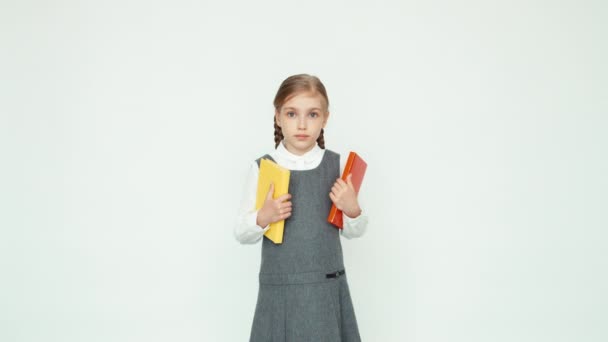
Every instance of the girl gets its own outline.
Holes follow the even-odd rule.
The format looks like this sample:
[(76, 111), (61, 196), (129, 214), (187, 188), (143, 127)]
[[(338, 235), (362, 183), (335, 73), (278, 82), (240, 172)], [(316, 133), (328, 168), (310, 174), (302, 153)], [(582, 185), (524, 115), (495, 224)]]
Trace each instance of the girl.
[[(280, 86), (274, 100), (275, 151), (263, 156), (290, 170), (289, 193), (274, 199), (272, 184), (262, 208), (256, 211), (255, 204), (260, 157), (252, 162), (234, 233), (237, 240), (243, 244), (252, 244), (262, 239), (270, 224), (285, 219), (283, 244), (275, 244), (267, 238), (263, 238), (258, 297), (249, 342), (290, 341), (337, 341), (348, 342), (361, 340), (344, 268), (340, 235), (350, 239), (362, 236), (365, 231), (368, 220), (361, 208), (349, 175), (346, 182), (339, 178), (344, 167), (339, 154), (325, 149), (323, 132), (329, 116), (329, 103), (325, 87), (317, 77), (305, 73), (288, 77)], [(333, 202), (343, 213), (344, 228), (340, 231), (326, 220)]]

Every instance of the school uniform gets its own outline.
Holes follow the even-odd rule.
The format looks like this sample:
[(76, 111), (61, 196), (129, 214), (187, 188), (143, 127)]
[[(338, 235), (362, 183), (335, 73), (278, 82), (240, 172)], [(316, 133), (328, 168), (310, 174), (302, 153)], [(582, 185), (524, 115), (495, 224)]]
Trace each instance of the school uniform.
[[(253, 322), (251, 327), (250, 342), (288, 342), (331, 341), (352, 342), (361, 340), (346, 275), (340, 238), (341, 231), (329, 223), (326, 219), (332, 204), (329, 194), (334, 183), (340, 176), (340, 155), (326, 148), (319, 153), (320, 160), (314, 168), (290, 171), (289, 192), (292, 196), (292, 214), (285, 222), (283, 240), (283, 244), (275, 244), (267, 238), (262, 238), (261, 259), (259, 278), (259, 289)], [(367, 217), (358, 217), (359, 229), (355, 234), (363, 232), (367, 223)], [(270, 154), (263, 158), (274, 159)], [(255, 160), (258, 166), (262, 157)]]
[[(257, 189), (257, 183), (259, 172), (259, 168), (256, 161), (252, 160), (249, 166), (242, 197), (237, 214), (234, 231), (234, 236), (236, 240), (242, 244), (254, 244), (260, 241), (270, 226), (261, 227), (256, 224), (257, 218), (257, 212), (255, 208)], [(320, 163), (323, 157), (325, 150), (316, 145), (309, 151), (300, 156), (294, 154), (288, 151), (282, 141), (276, 149), (268, 154), (280, 165), (291, 170), (309, 170), (317, 167)], [(361, 237), (365, 233), (368, 223), (368, 217), (365, 211), (365, 198), (359, 195), (358, 202), (363, 211), (360, 215), (353, 219), (343, 214), (343, 227), (340, 231), (341, 236), (350, 239)], [(341, 158), (340, 163), (340, 170), (343, 170), (346, 163), (346, 158)], [(329, 196), (329, 189), (327, 195)]]

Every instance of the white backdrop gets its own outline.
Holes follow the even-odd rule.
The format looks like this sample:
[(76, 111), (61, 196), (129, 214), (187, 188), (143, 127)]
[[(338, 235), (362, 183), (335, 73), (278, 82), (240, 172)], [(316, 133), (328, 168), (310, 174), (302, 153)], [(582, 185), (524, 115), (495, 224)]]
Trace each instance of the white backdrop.
[(201, 2), (197, 1), (2, 1), (0, 7), (0, 272), (0, 341), (122, 342), (131, 341), (248, 341), (256, 299), (261, 245), (241, 245), (233, 238), (233, 223), (249, 162), (273, 148), (272, 101), (281, 80), (295, 73), (317, 74), (327, 86), (332, 114), (326, 129), (326, 147), (344, 154), (353, 149), (368, 160), (369, 168), (362, 191), (370, 219), (367, 234), (357, 240), (343, 240), (346, 267), (363, 341), (496, 341), (607, 341), (607, 310), (608, 104), (608, 5), (602, 1), (354, 1)]

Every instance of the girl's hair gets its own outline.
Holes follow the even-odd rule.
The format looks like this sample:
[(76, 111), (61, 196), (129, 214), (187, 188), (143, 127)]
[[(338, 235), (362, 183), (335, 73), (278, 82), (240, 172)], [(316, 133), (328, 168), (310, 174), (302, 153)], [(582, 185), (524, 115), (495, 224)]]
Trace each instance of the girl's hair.
[[(276, 110), (279, 111), (283, 104), (290, 98), (297, 94), (310, 92), (314, 94), (320, 94), (324, 100), (325, 110), (327, 113), (329, 102), (326, 90), (319, 78), (313, 75), (305, 74), (298, 74), (290, 76), (283, 81), (278, 90), (273, 103)], [(282, 133), (282, 129), (277, 124), (273, 115), (275, 148), (277, 148), (280, 142), (284, 137)], [(317, 142), (321, 149), (325, 149), (324, 135), (324, 130), (321, 128), (321, 133), (317, 140)]]

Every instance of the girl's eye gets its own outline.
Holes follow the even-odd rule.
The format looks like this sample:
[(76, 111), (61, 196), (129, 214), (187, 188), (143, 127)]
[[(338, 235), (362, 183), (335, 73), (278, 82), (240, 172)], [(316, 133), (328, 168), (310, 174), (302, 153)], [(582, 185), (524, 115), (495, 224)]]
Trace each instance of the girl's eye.
[(287, 112), (287, 116), (290, 117), (296, 116), (295, 115), (295, 113), (293, 112)]
[(314, 112), (311, 112), (310, 114), (311, 118), (312, 116), (313, 118), (318, 116), (318, 113)]

